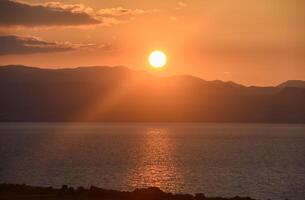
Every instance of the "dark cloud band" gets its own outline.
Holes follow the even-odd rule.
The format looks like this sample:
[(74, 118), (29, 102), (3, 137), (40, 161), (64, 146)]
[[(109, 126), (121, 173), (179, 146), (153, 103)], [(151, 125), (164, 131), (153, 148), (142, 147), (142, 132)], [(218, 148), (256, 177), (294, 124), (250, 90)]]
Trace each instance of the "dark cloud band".
[(51, 52), (60, 52), (74, 50), (75, 48), (69, 45), (57, 43), (55, 42), (49, 42), (34, 38), (30, 37), (21, 37), (10, 35), (6, 35), (4, 36), (0, 36), (0, 55), (22, 54), (44, 53)]
[(0, 26), (26, 26), (30, 27), (35, 26), (68, 26), (87, 25), (98, 24), (102, 22), (97, 19), (84, 10), (79, 9), (76, 11), (72, 9), (74, 8), (58, 5), (56, 7), (48, 5), (32, 5), (13, 1), (5, 0), (0, 0)]

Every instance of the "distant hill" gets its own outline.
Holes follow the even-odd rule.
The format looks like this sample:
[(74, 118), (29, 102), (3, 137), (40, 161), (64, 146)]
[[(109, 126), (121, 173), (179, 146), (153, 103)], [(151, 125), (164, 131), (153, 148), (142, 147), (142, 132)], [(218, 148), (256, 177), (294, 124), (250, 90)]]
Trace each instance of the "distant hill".
[(147, 122), (244, 122), (305, 123), (305, 87), (291, 87), (296, 81), (289, 81), (276, 87), (247, 87), (232, 82), (214, 81), (205, 81), (197, 77), (189, 76), (158, 77), (145, 72), (131, 70), (124, 67), (82, 67), (71, 69), (44, 69), (22, 66), (0, 66), (0, 121), (25, 122), (61, 122), (80, 121)]
[(301, 88), (305, 88), (305, 81), (299, 80), (291, 80), (287, 81), (278, 85), (278, 87), (283, 88), (290, 87)]

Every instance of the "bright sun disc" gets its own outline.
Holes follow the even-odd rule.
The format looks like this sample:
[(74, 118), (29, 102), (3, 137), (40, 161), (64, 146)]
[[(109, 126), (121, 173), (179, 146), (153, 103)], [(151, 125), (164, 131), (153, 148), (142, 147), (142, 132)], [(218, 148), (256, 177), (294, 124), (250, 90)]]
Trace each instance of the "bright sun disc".
[(163, 67), (166, 63), (167, 62), (167, 58), (164, 52), (160, 51), (154, 51), (150, 54), (149, 59), (149, 63), (152, 67), (159, 68)]

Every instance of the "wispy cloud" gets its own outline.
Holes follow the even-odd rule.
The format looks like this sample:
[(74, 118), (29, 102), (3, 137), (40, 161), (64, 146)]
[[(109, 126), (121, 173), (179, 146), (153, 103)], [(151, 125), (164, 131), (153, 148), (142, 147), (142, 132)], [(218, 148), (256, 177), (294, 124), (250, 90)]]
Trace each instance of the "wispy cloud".
[(103, 25), (114, 25), (118, 24), (127, 23), (139, 16), (144, 15), (151, 14), (159, 12), (159, 10), (150, 10), (134, 9), (130, 9), (119, 7), (115, 7), (117, 8), (109, 8), (101, 9), (95, 13), (97, 17), (102, 19), (103, 21)]
[(92, 49), (92, 48), (96, 49), (100, 49), (106, 51), (112, 51), (113, 47), (111, 45), (101, 44), (100, 45), (96, 44), (80, 44), (82, 43), (77, 44), (68, 42), (52, 42), (43, 40), (39, 38), (33, 37), (24, 37), (12, 35), (3, 35), (1, 36), (0, 37), (0, 55), (25, 54), (41, 53), (58, 52), (70, 51), (80, 49)]
[(116, 17), (125, 16), (135, 16), (147, 13), (148, 12), (141, 9), (128, 9), (120, 7), (116, 7), (118, 8), (108, 8), (99, 10), (97, 13), (99, 16), (108, 17), (113, 17), (118, 16)]
[(176, 9), (175, 7), (176, 10), (180, 10), (188, 7), (188, 4), (184, 2), (180, 1), (177, 3)]
[(178, 1), (178, 6), (184, 8), (189, 6), (184, 2), (180, 1), (179, 3)]

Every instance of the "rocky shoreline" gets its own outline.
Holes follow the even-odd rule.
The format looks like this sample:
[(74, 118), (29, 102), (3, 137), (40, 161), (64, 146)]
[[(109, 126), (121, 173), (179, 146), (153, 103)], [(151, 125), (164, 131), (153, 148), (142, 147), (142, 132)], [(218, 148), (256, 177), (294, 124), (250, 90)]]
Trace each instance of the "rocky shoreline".
[(11, 184), (0, 184), (0, 199), (3, 200), (68, 200), (72, 199), (81, 200), (123, 200), (256, 200), (249, 197), (240, 197), (238, 196), (230, 198), (216, 197), (206, 197), (203, 193), (199, 193), (194, 195), (188, 194), (175, 194), (163, 192), (163, 191), (156, 187), (152, 187), (143, 189), (136, 189), (133, 191), (123, 191), (109, 190), (100, 188), (93, 186), (89, 188), (80, 187), (76, 188), (70, 187), (64, 184), (61, 188), (43, 187), (37, 187), (25, 185)]

